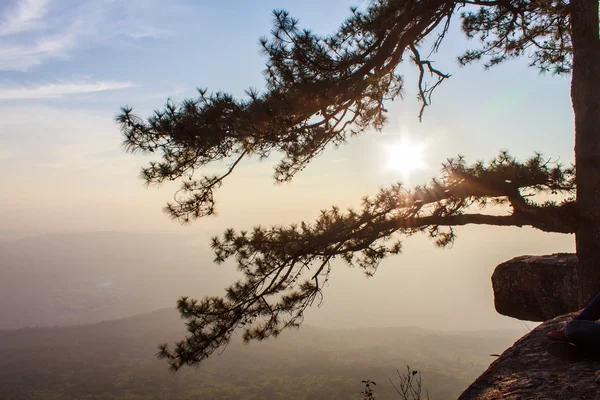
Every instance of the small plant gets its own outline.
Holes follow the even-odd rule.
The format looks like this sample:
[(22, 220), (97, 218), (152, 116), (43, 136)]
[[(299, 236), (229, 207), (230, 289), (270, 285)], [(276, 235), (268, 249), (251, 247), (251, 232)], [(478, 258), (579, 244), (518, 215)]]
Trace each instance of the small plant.
[(402, 374), (398, 369), (397, 371), (399, 382), (397, 387), (390, 378), (390, 382), (402, 400), (429, 400), (429, 396), (426, 392), (426, 397), (422, 397), (422, 379), (421, 372), (416, 370), (411, 370), (407, 364), (407, 370), (405, 374)]
[(361, 382), (365, 384), (365, 390), (360, 394), (363, 396), (363, 400), (375, 400), (374, 394), (373, 390), (371, 386), (375, 386), (377, 384), (376, 383), (370, 380), (364, 380)]
[[(416, 370), (411, 370), (407, 364), (407, 369), (404, 374), (397, 370), (399, 381), (397, 386), (390, 377), (390, 382), (401, 400), (429, 400), (429, 395), (427, 392), (423, 398), (422, 395), (422, 379), (421, 372)], [(375, 400), (375, 395), (372, 386), (376, 386), (376, 383), (370, 380), (364, 380), (361, 382), (365, 384), (365, 388), (361, 395), (363, 396), (363, 400)]]

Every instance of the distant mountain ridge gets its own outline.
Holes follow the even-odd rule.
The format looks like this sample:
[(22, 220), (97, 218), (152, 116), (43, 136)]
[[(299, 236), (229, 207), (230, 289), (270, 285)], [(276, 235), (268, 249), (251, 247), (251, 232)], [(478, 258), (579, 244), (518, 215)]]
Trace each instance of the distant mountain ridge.
[(501, 337), (491, 333), (483, 336), (454, 334), (417, 328), (389, 328), (331, 329), (303, 326), (298, 330), (287, 331), (276, 339), (244, 346), (238, 335), (221, 355), (216, 355), (198, 369), (189, 369), (173, 374), (168, 372), (166, 363), (154, 357), (158, 343), (180, 339), (185, 329), (175, 309), (162, 309), (152, 313), (92, 324), (64, 327), (28, 328), (0, 332), (0, 399), (185, 399), (189, 398), (212, 399), (344, 399), (359, 398), (363, 378), (378, 381), (377, 389), (383, 398), (391, 398), (391, 385), (385, 382), (393, 377), (397, 368), (401, 369), (408, 365), (423, 371), (424, 382), (433, 400), (456, 398), (491, 362), (490, 352), (501, 352), (514, 341), (516, 335)]
[[(222, 355), (215, 356), (199, 368), (170, 374), (165, 363), (155, 358), (158, 343), (180, 340), (185, 333), (184, 323), (172, 306), (180, 295), (200, 297), (219, 293), (235, 279), (236, 269), (214, 265), (205, 239), (179, 235), (105, 233), (47, 235), (0, 244), (0, 399), (7, 399), (247, 399), (346, 399), (359, 397), (362, 379), (380, 381), (377, 390), (383, 398), (392, 398), (391, 385), (384, 384), (406, 365), (422, 370), (432, 400), (455, 398), (489, 365), (491, 353), (500, 353), (523, 333), (514, 331), (472, 332), (452, 333), (415, 328), (393, 328), (325, 329), (307, 325), (296, 331), (286, 331), (280, 338), (243, 347), (237, 335)], [(349, 314), (349, 321), (360, 316)]]
[[(0, 244), (0, 329), (11, 329), (29, 326), (71, 325), (124, 317), (174, 305), (177, 298), (183, 294), (201, 296), (216, 288), (208, 286), (202, 278), (207, 271), (216, 267), (212, 262), (212, 254), (189, 238), (180, 235), (134, 234), (104, 232), (98, 233), (44, 235)], [(218, 283), (227, 281), (216, 275), (213, 280)]]

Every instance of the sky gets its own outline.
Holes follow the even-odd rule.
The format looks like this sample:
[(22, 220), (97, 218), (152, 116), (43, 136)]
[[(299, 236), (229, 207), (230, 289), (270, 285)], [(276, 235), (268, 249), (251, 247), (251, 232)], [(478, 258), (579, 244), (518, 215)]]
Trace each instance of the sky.
[[(168, 98), (178, 101), (194, 96), (197, 86), (242, 96), (248, 87), (262, 88), (264, 61), (257, 40), (270, 32), (273, 8), (284, 8), (317, 33), (331, 33), (347, 16), (352, 2), (341, 0), (184, 1), (130, 0), (11, 0), (0, 2), (0, 157), (3, 187), (0, 193), (0, 241), (48, 233), (112, 231), (184, 233), (205, 242), (229, 227), (244, 228), (314, 219), (320, 210), (335, 204), (343, 208), (357, 205), (362, 197), (399, 180), (418, 185), (439, 174), (440, 164), (448, 157), (464, 154), (468, 160), (489, 159), (505, 148), (521, 159), (538, 152), (567, 164), (573, 161), (573, 117), (569, 94), (569, 78), (543, 75), (528, 67), (527, 59), (513, 61), (487, 71), (479, 64), (460, 68), (455, 57), (477, 44), (465, 40), (455, 22), (439, 53), (432, 56), (436, 66), (453, 76), (435, 92), (432, 106), (427, 108), (422, 124), (418, 122), (414, 69), (408, 65), (400, 67), (407, 83), (403, 98), (388, 105), (389, 120), (382, 132), (369, 132), (337, 149), (330, 149), (287, 185), (273, 185), (272, 169), (278, 159), (245, 161), (217, 194), (218, 216), (183, 227), (170, 220), (161, 209), (172, 196), (174, 187), (146, 188), (139, 178), (139, 169), (152, 158), (124, 153), (121, 146), (122, 138), (114, 119), (122, 105), (130, 105), (142, 117), (161, 107)], [(321, 325), (416, 325), (446, 329), (482, 329), (520, 326), (517, 321), (494, 313), (490, 277), (495, 265), (517, 255), (574, 251), (573, 236), (545, 234), (526, 228), (465, 227), (458, 230), (459, 237), (453, 249), (439, 250), (425, 238), (412, 238), (405, 243), (404, 254), (385, 261), (374, 279), (367, 280), (360, 272), (340, 265), (334, 272), (325, 304), (307, 318)], [(388, 168), (386, 150), (406, 137), (423, 148), (423, 166), (408, 176)]]

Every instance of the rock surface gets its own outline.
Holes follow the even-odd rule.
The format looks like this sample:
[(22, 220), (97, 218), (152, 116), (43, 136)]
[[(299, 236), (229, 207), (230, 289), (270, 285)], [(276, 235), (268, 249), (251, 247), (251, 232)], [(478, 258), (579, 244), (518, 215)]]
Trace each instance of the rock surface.
[(543, 400), (583, 400), (600, 399), (600, 361), (589, 361), (567, 362), (550, 356), (546, 351), (546, 346), (549, 342), (546, 337), (547, 332), (559, 329), (565, 321), (569, 320), (576, 314), (568, 314), (554, 319), (542, 324), (519, 340), (502, 354), (459, 398), (459, 400), (524, 400), (528, 399)]
[(492, 276), (492, 283), (494, 294), (496, 310), (501, 314), (523, 320), (534, 321), (545, 321), (578, 309), (576, 286), (576, 274), (577, 258), (575, 254), (559, 253), (551, 255), (535, 256), (522, 256), (514, 258), (497, 266)]

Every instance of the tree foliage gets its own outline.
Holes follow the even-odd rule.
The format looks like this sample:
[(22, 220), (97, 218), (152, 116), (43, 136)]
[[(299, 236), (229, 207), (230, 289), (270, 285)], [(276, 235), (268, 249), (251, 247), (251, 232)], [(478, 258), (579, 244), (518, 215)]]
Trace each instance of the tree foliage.
[(491, 67), (509, 59), (525, 56), (529, 56), (532, 66), (538, 68), (543, 72), (551, 72), (557, 74), (570, 73), (572, 66), (572, 47), (570, 33), (570, 18), (569, 0), (537, 0), (501, 1), (472, 1), (473, 4), (487, 3), (490, 7), (481, 7), (476, 11), (472, 11), (462, 14), (462, 28), (468, 38), (478, 38), (482, 45), (480, 49), (467, 51), (463, 56), (459, 57), (459, 61), (462, 65), (485, 58), (485, 67)]
[[(442, 177), (427, 185), (409, 189), (399, 184), (381, 190), (372, 198), (364, 197), (361, 209), (343, 212), (337, 207), (322, 212), (316, 222), (266, 228), (258, 226), (252, 232), (227, 230), (221, 238), (214, 238), (212, 244), (217, 264), (233, 257), (244, 278), (226, 289), (226, 298), (211, 297), (200, 300), (181, 298), (177, 305), (183, 316), (188, 319), (188, 336), (173, 349), (163, 346), (160, 354), (169, 359), (174, 367), (199, 362), (227, 344), (235, 329), (242, 328), (244, 341), (265, 339), (277, 335), (285, 328), (300, 326), (305, 308), (322, 299), (322, 290), (329, 277), (332, 260), (340, 259), (350, 266), (359, 266), (368, 275), (373, 275), (383, 258), (401, 252), (401, 238), (424, 232), (440, 247), (451, 245), (456, 237), (454, 227), (469, 224), (481, 224), (503, 226), (531, 226), (547, 232), (571, 233), (575, 230), (573, 170), (564, 168), (537, 155), (522, 163), (503, 152), (497, 158), (488, 163), (479, 162), (469, 166), (463, 158), (450, 159), (444, 164)], [(507, 205), (511, 211), (505, 215), (475, 212), (489, 205)], [(561, 201), (535, 201), (535, 195), (555, 193), (567, 198)]]
[[(404, 83), (397, 69), (407, 54), (420, 71), (418, 83), (419, 98), (424, 107), (430, 104), (432, 92), (447, 75), (434, 68), (431, 61), (421, 56), (420, 47), (423, 39), (441, 29), (433, 45), (433, 52), (439, 47), (449, 26), (451, 17), (467, 5), (478, 6), (478, 12), (468, 9), (462, 12), (463, 29), (468, 36), (478, 38), (482, 45), (480, 49), (468, 51), (459, 59), (462, 64), (485, 58), (489, 67), (530, 50), (532, 64), (557, 73), (567, 73), (572, 65), (567, 1), (545, 0), (452, 1), (442, 0), (377, 0), (364, 11), (353, 8), (352, 14), (333, 35), (323, 37), (298, 26), (298, 21), (284, 11), (274, 11), (275, 24), (270, 38), (262, 38), (261, 43), (267, 59), (265, 92), (248, 89), (246, 99), (236, 99), (230, 94), (199, 89), (199, 98), (186, 100), (180, 105), (169, 102), (145, 121), (134, 114), (132, 108), (124, 107), (117, 119), (123, 129), (126, 149), (133, 152), (160, 153), (161, 159), (142, 169), (142, 176), (149, 185), (179, 179), (183, 181), (174, 203), (168, 205), (167, 210), (172, 217), (183, 222), (213, 214), (215, 210), (215, 192), (243, 158), (252, 155), (265, 159), (275, 152), (284, 154), (273, 175), (277, 181), (289, 181), (329, 145), (338, 145), (369, 128), (381, 129), (386, 119), (384, 102), (401, 96)], [(222, 175), (195, 177), (195, 172), (208, 164), (230, 159), (230, 166)]]
[[(439, 50), (453, 17), (459, 15), (465, 35), (478, 40), (481, 46), (458, 57), (461, 64), (482, 60), (490, 67), (514, 57), (528, 55), (534, 67), (558, 74), (569, 73), (572, 63), (568, 0), (372, 0), (366, 9), (352, 8), (350, 17), (333, 34), (323, 37), (303, 28), (285, 11), (274, 11), (274, 27), (269, 38), (260, 39), (267, 61), (264, 92), (249, 88), (246, 99), (237, 99), (229, 94), (199, 89), (199, 97), (176, 104), (171, 102), (144, 121), (127, 106), (117, 118), (122, 127), (127, 151), (158, 152), (161, 158), (142, 170), (142, 176), (148, 184), (159, 184), (168, 180), (181, 180), (181, 188), (166, 209), (171, 217), (185, 223), (215, 213), (215, 192), (245, 157), (283, 155), (274, 172), (275, 181), (287, 182), (330, 145), (337, 145), (369, 129), (382, 129), (386, 119), (385, 102), (400, 97), (405, 84), (398, 69), (406, 61), (416, 66), (420, 73), (416, 85), (423, 111), (431, 102), (431, 94), (449, 75), (434, 68), (430, 56)], [(177, 306), (187, 321), (189, 335), (173, 347), (162, 345), (160, 356), (168, 359), (173, 369), (198, 363), (226, 345), (235, 329), (243, 328), (245, 341), (260, 340), (277, 335), (285, 328), (300, 325), (305, 308), (322, 298), (322, 287), (328, 279), (332, 261), (337, 258), (372, 275), (383, 258), (401, 251), (401, 238), (424, 232), (440, 246), (451, 245), (456, 237), (454, 227), (469, 224), (534, 227), (547, 232), (573, 233), (576, 228), (574, 167), (567, 168), (537, 155), (521, 163), (503, 151), (495, 160), (468, 165), (462, 156), (444, 162), (441, 177), (427, 185), (410, 189), (398, 184), (381, 190), (373, 198), (364, 198), (361, 209), (343, 212), (337, 207), (322, 212), (316, 222), (266, 228), (258, 226), (251, 232), (228, 231), (220, 238), (212, 239), (217, 263), (233, 257), (245, 278), (226, 289), (226, 296), (195, 300), (182, 297)], [(230, 163), (221, 175), (197, 177), (197, 172), (207, 165), (222, 161)], [(490, 205), (509, 206), (506, 215), (476, 212)], [(423, 40), (430, 37), (433, 44), (427, 57), (422, 56)], [(559, 202), (546, 199), (556, 193), (566, 199)]]

